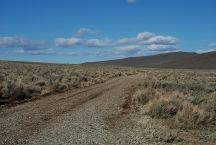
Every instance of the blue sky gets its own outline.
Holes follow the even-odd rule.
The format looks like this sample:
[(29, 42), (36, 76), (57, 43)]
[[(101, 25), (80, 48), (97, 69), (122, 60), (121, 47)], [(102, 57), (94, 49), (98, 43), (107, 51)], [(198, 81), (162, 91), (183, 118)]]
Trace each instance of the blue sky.
[(0, 60), (7, 60), (32, 61), (63, 63), (79, 63), (89, 61), (95, 61), (113, 59), (134, 56), (150, 55), (154, 54), (178, 51), (192, 51), (201, 53), (216, 50), (216, 0), (0, 0)]

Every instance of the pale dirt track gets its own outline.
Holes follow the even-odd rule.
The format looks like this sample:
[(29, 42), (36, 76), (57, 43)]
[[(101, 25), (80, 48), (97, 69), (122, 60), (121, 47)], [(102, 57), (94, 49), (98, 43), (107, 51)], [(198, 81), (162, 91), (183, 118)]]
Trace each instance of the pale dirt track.
[(75, 144), (84, 145), (92, 145), (103, 144), (107, 145), (118, 144), (124, 145), (135, 144), (166, 144), (166, 141), (167, 131), (164, 136), (163, 126), (158, 123), (154, 123), (149, 117), (145, 116), (141, 118), (134, 114), (121, 114), (121, 106), (124, 102), (124, 98), (123, 94), (124, 90), (130, 87), (136, 83), (142, 80), (140, 75), (135, 75), (133, 76), (126, 76), (113, 79), (105, 83), (92, 86), (88, 88), (65, 92), (65, 93), (53, 95), (37, 100), (19, 105), (9, 108), (3, 108), (0, 112), (0, 144), (10, 145), (15, 144), (44, 145), (64, 145), (66, 144), (71, 145)]

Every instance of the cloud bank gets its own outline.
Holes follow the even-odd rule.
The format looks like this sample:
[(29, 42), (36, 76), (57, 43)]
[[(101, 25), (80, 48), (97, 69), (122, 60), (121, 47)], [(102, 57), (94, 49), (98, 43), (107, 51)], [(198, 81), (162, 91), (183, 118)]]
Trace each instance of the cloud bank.
[[(20, 37), (16, 37), (11, 36), (7, 37), (0, 37), (0, 48), (6, 49), (4, 48), (14, 49), (18, 49), (13, 52), (15, 52), (21, 54), (38, 54), (51, 54), (51, 49), (46, 41), (38, 40), (32, 40)], [(54, 51), (53, 49), (52, 52)]]
[(0, 48), (17, 48), (21, 47), (19, 48), (30, 49), (42, 49), (47, 45), (46, 41), (37, 41), (31, 40), (24, 38), (17, 37), (13, 37), (9, 36), (11, 37), (0, 37)]
[(124, 54), (131, 55), (142, 54), (146, 51), (157, 52), (163, 53), (164, 52), (169, 52), (178, 51), (179, 49), (179, 39), (173, 36), (168, 36), (158, 35), (154, 33), (150, 32), (142, 32), (135, 35), (137, 36), (131, 37), (124, 37), (116, 40), (109, 38), (93, 38), (89, 39), (79, 38), (74, 36), (70, 38), (57, 38), (55, 41), (56, 46), (62, 48), (67, 47), (71, 48), (79, 46), (82, 46), (86, 48), (99, 48), (100, 50), (96, 52), (99, 52), (104, 53), (105, 50), (103, 49), (108, 49), (110, 55), (111, 53), (111, 56), (113, 51), (113, 54)]
[[(56, 54), (57, 55), (80, 56), (88, 55), (99, 56), (136, 56), (155, 53), (173, 52), (179, 50), (179, 39), (173, 36), (160, 35), (150, 32), (141, 32), (133, 37), (123, 37), (118, 39), (106, 38), (101, 38), (94, 35), (89, 35), (87, 34), (96, 34), (95, 31), (87, 28), (80, 28), (72, 37), (68, 38), (61, 37), (54, 40), (54, 43), (48, 43), (47, 41), (26, 39), (27, 38), (8, 36), (10, 37), (0, 37), (0, 48), (4, 48), (15, 49), (15, 53), (19, 54), (46, 55)], [(79, 52), (74, 51), (74, 48), (80, 48)], [(211, 43), (211, 47), (215, 47), (215, 43)], [(65, 53), (64, 48), (68, 48)], [(71, 51), (68, 52), (69, 48)], [(84, 37), (87, 36), (89, 37)]]

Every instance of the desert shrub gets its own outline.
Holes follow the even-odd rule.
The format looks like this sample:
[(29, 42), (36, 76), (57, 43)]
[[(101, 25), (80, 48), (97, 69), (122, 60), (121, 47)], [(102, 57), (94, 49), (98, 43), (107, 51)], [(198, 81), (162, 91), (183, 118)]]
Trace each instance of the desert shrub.
[(68, 90), (68, 88), (67, 84), (57, 81), (56, 81), (53, 86), (54, 90), (54, 91), (59, 92), (65, 91), (67, 88)]
[(90, 78), (86, 75), (84, 74), (80, 74), (78, 77), (79, 82), (80, 81), (84, 81), (87, 82)]
[(28, 86), (23, 84), (21, 80), (14, 80), (12, 81), (10, 80), (5, 82), (4, 81), (3, 86), (0, 91), (0, 97), (1, 99), (12, 100), (22, 100), (27, 98), (31, 98), (32, 96), (37, 95), (41, 93), (41, 89), (39, 87), (33, 86)]
[(149, 115), (154, 118), (170, 118), (175, 116), (178, 111), (181, 107), (181, 104), (185, 98), (184, 94), (181, 93), (177, 91), (173, 91), (167, 92), (167, 91), (162, 89), (146, 88), (146, 86), (141, 85), (137, 85), (139, 86), (139, 89), (136, 89), (133, 94), (132, 96), (134, 104), (141, 105), (141, 108), (144, 107), (144, 112), (145, 112)]
[(133, 97), (133, 101), (137, 104), (144, 105), (149, 102), (149, 101), (153, 99), (154, 95), (154, 92), (152, 90), (148, 89), (138, 89), (134, 92)]
[(76, 80), (75, 80), (72, 85), (72, 87), (76, 88), (80, 88), (81, 86), (80, 81)]
[(170, 118), (174, 116), (178, 111), (180, 107), (179, 103), (175, 100), (170, 99), (166, 98), (162, 98), (158, 99), (155, 99), (151, 101), (147, 104), (145, 108), (147, 109), (147, 115), (148, 113), (151, 117), (156, 118)]
[(96, 83), (103, 83), (107, 81), (107, 78), (103, 77), (98, 77), (100, 78), (96, 79)]
[(21, 96), (23, 91), (24, 86), (19, 79), (19, 81), (12, 80), (8, 80), (8, 81), (3, 82), (3, 85), (1, 91), (1, 98), (6, 99), (14, 99), (12, 98), (16, 99), (16, 98)]
[(38, 86), (32, 85), (34, 84), (30, 85), (31, 84), (27, 85), (24, 85), (23, 94), (24, 98), (21, 99), (30, 98), (34, 96), (37, 96), (41, 94), (41, 88)]
[(0, 82), (4, 81), (5, 76), (3, 75), (5, 74), (0, 74)]
[(216, 92), (214, 93), (213, 93), (204, 99), (206, 100), (204, 101), (200, 104), (200, 108), (204, 109), (205, 110), (214, 114), (215, 119), (216, 121)]
[(146, 88), (161, 89), (168, 91), (178, 91), (188, 93), (190, 92), (195, 94), (204, 93), (211, 93), (216, 91), (216, 86), (214, 85), (202, 84), (195, 82), (197, 83), (181, 83), (173, 81), (163, 81), (165, 80), (158, 81), (148, 80), (150, 81), (145, 81), (141, 84)]
[[(184, 90), (183, 93), (179, 93), (179, 91), (172, 91), (174, 90), (178, 90), (178, 87), (169, 85), (162, 83), (158, 83), (139, 85), (144, 88), (134, 92), (134, 96), (138, 104), (144, 105), (144, 112), (154, 118), (163, 119), (167, 119), (171, 121), (169, 122), (177, 127), (184, 128), (202, 128), (210, 126), (208, 125), (216, 124), (216, 93), (209, 94), (204, 87), (199, 87), (202, 85), (199, 85), (192, 87), (191, 84), (184, 87), (179, 87)], [(170, 88), (168, 92), (166, 88)], [(149, 88), (152, 87), (152, 89)]]
[(164, 111), (163, 113), (164, 109), (164, 106), (166, 102), (162, 101), (157, 101), (155, 100), (151, 102), (148, 104), (148, 110), (147, 111), (150, 116), (154, 118), (157, 117), (157, 118), (162, 117), (162, 114), (164, 117)]
[(13, 93), (12, 90), (12, 88), (14, 88), (13, 84), (10, 82), (3, 82), (2, 87), (1, 85), (0, 98), (5, 99), (9, 99), (9, 97), (11, 97)]
[(114, 72), (114, 74), (116, 77), (125, 75), (121, 72), (119, 71), (116, 72)]
[(214, 116), (213, 118), (213, 114), (205, 110), (198, 107), (199, 106), (194, 106), (193, 104), (189, 103), (184, 103), (183, 106), (182, 110), (179, 110), (177, 114), (176, 113), (175, 122), (176, 126), (183, 128), (201, 128), (210, 125), (212, 123)]
[[(151, 89), (141, 85), (142, 89), (138, 89), (138, 90), (134, 92), (133, 96), (138, 104), (144, 105), (144, 112), (152, 117), (152, 118), (165, 119), (176, 127), (193, 129), (198, 128), (204, 128), (214, 124), (216, 124), (216, 92), (209, 94), (201, 89), (201, 92), (192, 91), (192, 90), (181, 93), (178, 91), (167, 91), (163, 85), (157, 84), (155, 88)], [(159, 88), (161, 89), (154, 89)]]

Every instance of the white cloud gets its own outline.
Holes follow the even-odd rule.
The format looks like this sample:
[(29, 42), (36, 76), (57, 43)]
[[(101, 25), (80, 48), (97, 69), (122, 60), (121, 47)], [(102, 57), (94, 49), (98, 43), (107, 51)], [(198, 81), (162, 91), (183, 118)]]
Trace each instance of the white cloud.
[(38, 50), (26, 50), (24, 49), (16, 50), (15, 53), (19, 54), (23, 54), (38, 55), (45, 55), (56, 54), (55, 50), (51, 48), (50, 49)]
[(88, 47), (106, 47), (112, 44), (112, 40), (110, 39), (82, 39), (73, 37), (71, 38), (66, 39), (64, 38), (58, 38), (55, 40), (55, 44), (59, 47), (68, 47), (78, 45), (80, 45)]
[[(63, 38), (65, 37), (55, 39), (55, 46), (50, 46), (46, 41), (34, 40), (24, 38), (20, 37), (0, 37), (0, 48), (11, 48), (16, 50), (16, 53), (23, 54), (30, 54), (34, 55), (45, 54), (68, 55), (73, 56), (98, 55), (103, 56), (107, 55), (130, 56), (135, 56), (139, 54), (149, 53), (166, 52), (178, 50), (178, 45), (179, 41), (177, 37), (169, 36), (158, 35), (154, 33), (148, 32), (143, 32), (139, 33), (133, 37), (129, 37), (127, 36), (116, 40), (107, 38), (85, 38), (81, 37), (89, 33), (93, 34), (94, 32), (93, 30), (86, 28), (80, 28), (73, 36), (68, 38)], [(73, 47), (78, 45), (81, 49), (82, 47), (89, 48), (107, 48), (102, 50), (87, 51), (66, 53), (57, 52), (54, 50), (63, 47)], [(211, 47), (215, 47), (215, 42), (208, 45)]]
[(147, 40), (153, 37), (154, 35), (155, 37), (155, 34), (150, 32), (141, 32), (143, 33), (139, 33), (137, 36), (137, 39), (140, 40)]
[(147, 48), (148, 50), (155, 51), (174, 51), (178, 50), (178, 47), (173, 45), (165, 45), (151, 44), (153, 45), (148, 45)]
[(80, 28), (78, 31), (73, 37), (69, 38), (56, 38), (55, 41), (56, 46), (61, 47), (69, 47), (77, 45), (88, 47), (95, 47), (97, 48), (102, 47), (106, 47), (112, 44), (112, 40), (110, 39), (105, 39), (107, 38), (103, 39), (104, 38), (100, 39), (96, 38), (92, 39), (89, 39), (79, 38), (87, 34), (96, 34), (96, 32), (90, 29), (86, 28)]
[(136, 0), (128, 0), (126, 1), (130, 4), (132, 4), (138, 1)]
[(23, 38), (9, 37), (0, 37), (0, 47), (2, 48), (15, 47), (19, 47), (26, 44), (26, 40), (22, 39)]
[(50, 48), (46, 41), (32, 40), (20, 37), (14, 37), (11, 36), (7, 37), (0, 37), (0, 48), (9, 48), (14, 50), (13, 51), (11, 52), (15, 52), (17, 54), (25, 54), (38, 55), (42, 55), (55, 54), (55, 53), (54, 49)]
[(118, 56), (121, 54), (117, 51), (109, 50), (101, 50), (103, 51), (99, 50), (101, 51), (97, 51), (93, 54), (96, 56)]
[(74, 35), (77, 37), (81, 37), (87, 34), (95, 34), (96, 32), (88, 28), (80, 28), (76, 34)]
[(114, 45), (127, 45), (131, 43), (134, 43), (138, 40), (135, 38), (124, 38), (117, 40)]
[(140, 50), (141, 52), (140, 46), (136, 45), (127, 45), (129, 46), (121, 47), (116, 47), (112, 49), (108, 50), (103, 50), (91, 51), (77, 52), (73, 52), (57, 53), (61, 55), (74, 56), (119, 56), (117, 57), (121, 56), (125, 56), (136, 55)]
[(31, 40), (24, 38), (18, 37), (14, 37), (8, 36), (10, 37), (0, 37), (0, 48), (16, 48), (31, 49), (45, 49), (43, 48), (47, 47), (47, 42), (45, 41)]
[(66, 39), (64, 38), (58, 38), (55, 40), (55, 44), (60, 47), (65, 47), (72, 46), (80, 44), (82, 40), (78, 38), (73, 37), (71, 38)]
[(143, 41), (141, 41), (141, 44), (148, 45), (156, 44), (161, 45), (174, 45), (178, 44), (179, 40), (175, 37), (169, 36), (158, 36), (160, 35), (152, 37), (147, 40)]
[(151, 54), (167, 52), (171, 52), (179, 50), (178, 43), (179, 45), (179, 39), (175, 37), (171, 36), (168, 36), (158, 35), (154, 33), (148, 32), (140, 32), (142, 33), (138, 33), (135, 37), (124, 37), (120, 39), (114, 40), (107, 38), (102, 38), (86, 39), (78, 37), (64, 38), (57, 38), (55, 42), (56, 42), (56, 46), (61, 47), (65, 47), (82, 46), (88, 48), (92, 47), (93, 48), (105, 48), (109, 50), (94, 50), (94, 52), (89, 51), (89, 52), (76, 53), (66, 54), (69, 55), (75, 56), (92, 55), (107, 55), (130, 56), (135, 56), (143, 54)]
[[(130, 53), (132, 54), (140, 52), (141, 50), (156, 51), (161, 52), (166, 51), (164, 52), (170, 51), (174, 51), (179, 50), (178, 46), (179, 42), (179, 39), (175, 37), (171, 36), (156, 35), (156, 34), (149, 32), (140, 32), (142, 33), (138, 33), (136, 37), (128, 37), (122, 38), (118, 40), (113, 41), (112, 39), (103, 38), (97, 39), (86, 39), (74, 37), (68, 38), (57, 38), (55, 42), (58, 47), (65, 47), (80, 46), (98, 48), (107, 48), (109, 47), (111, 51), (116, 51), (119, 53)], [(110, 53), (105, 52), (109, 55)]]
[(88, 47), (106, 47), (112, 44), (112, 40), (110, 39), (89, 39), (87, 40), (83, 40), (82, 45), (84, 45)]

